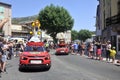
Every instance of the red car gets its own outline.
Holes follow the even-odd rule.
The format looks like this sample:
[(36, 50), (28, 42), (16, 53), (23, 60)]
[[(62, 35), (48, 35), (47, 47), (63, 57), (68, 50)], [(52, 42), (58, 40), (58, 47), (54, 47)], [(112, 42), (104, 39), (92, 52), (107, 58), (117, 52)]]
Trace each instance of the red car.
[(51, 62), (50, 55), (48, 52), (48, 50), (47, 52), (43, 46), (44, 44), (41, 42), (28, 42), (26, 47), (25, 48), (24, 53), (23, 51), (20, 55), (19, 64), (19, 70), (22, 70), (24, 68), (44, 68), (48, 70), (49, 70), (51, 66)]
[(69, 53), (69, 49), (64, 45), (60, 45), (62, 44), (58, 45), (58, 48), (56, 48), (56, 52), (55, 55), (62, 55), (63, 54), (68, 55)]

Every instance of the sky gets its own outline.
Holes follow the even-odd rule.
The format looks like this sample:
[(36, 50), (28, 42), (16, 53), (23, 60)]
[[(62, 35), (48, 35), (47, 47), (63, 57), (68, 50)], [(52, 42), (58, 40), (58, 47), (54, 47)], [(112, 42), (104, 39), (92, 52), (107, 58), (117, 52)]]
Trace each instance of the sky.
[(42, 10), (40, 9), (43, 9), (48, 5), (52, 4), (56, 6), (64, 7), (70, 14), (70, 15), (74, 20), (74, 25), (72, 29), (73, 30), (80, 31), (82, 29), (86, 29), (91, 31), (95, 31), (95, 22), (96, 18), (95, 20), (97, 5), (98, 5), (98, 1), (96, 0), (0, 0), (0, 2), (4, 2), (8, 4), (12, 5), (12, 18), (19, 17), (25, 17), (32, 16), (38, 14), (40, 14), (38, 13)]

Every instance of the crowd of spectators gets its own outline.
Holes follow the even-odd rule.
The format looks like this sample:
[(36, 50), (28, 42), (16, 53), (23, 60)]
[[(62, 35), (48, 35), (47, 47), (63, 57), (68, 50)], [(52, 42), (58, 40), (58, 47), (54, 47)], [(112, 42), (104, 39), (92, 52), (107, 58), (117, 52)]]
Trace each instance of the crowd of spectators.
[(106, 61), (108, 61), (112, 60), (112, 63), (115, 63), (116, 53), (116, 48), (113, 46), (112, 46), (110, 41), (109, 40), (103, 43), (99, 42), (101, 41), (95, 41), (95, 40), (92, 42), (86, 42), (88, 43), (82, 42), (74, 42), (70, 44), (70, 48), (71, 54), (75, 54), (80, 55), (82, 56), (87, 55), (89, 58), (98, 60), (102, 60), (104, 56), (106, 59)]

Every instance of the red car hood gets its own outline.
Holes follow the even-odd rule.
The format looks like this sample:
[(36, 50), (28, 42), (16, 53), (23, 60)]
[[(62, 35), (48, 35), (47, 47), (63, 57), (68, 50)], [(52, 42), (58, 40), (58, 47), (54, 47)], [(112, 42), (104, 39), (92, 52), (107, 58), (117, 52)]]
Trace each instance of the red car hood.
[(46, 52), (22, 52), (21, 55), (28, 56), (43, 56), (50, 55)]

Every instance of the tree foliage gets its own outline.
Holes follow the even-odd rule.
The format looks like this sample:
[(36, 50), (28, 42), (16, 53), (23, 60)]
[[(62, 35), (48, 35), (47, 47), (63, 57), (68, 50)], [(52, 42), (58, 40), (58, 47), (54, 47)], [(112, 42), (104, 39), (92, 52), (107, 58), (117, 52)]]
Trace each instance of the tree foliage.
[(78, 39), (78, 32), (76, 30), (72, 30), (71, 33), (71, 37), (73, 41), (77, 39)]
[(74, 21), (67, 10), (62, 7), (56, 6), (55, 7), (52, 3), (50, 6), (46, 6), (45, 8), (41, 10), (39, 14), (38, 19), (41, 23), (41, 28), (42, 30), (46, 30), (49, 35), (53, 37), (54, 40), (55, 38), (57, 33), (62, 32), (69, 30), (71, 30), (73, 26), (74, 22)]
[(92, 32), (88, 30), (83, 29), (79, 31), (78, 34), (78, 38), (83, 41), (85, 41), (87, 39), (92, 37)]

